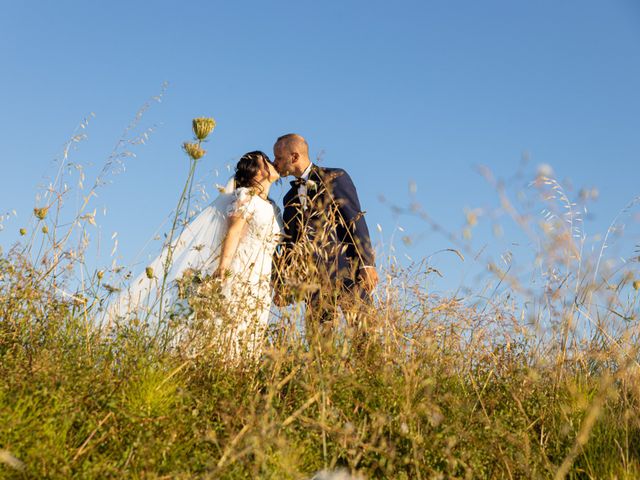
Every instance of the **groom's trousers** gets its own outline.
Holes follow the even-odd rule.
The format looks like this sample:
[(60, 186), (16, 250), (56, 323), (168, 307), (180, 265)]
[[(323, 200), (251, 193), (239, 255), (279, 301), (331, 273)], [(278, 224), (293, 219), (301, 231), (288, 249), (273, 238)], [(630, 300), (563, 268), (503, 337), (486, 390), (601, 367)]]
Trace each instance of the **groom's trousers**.
[(306, 315), (305, 322), (307, 340), (311, 344), (313, 340), (330, 341), (335, 329), (341, 318), (340, 312), (344, 316), (348, 330), (357, 344), (365, 340), (373, 318), (371, 314), (372, 308), (372, 296), (350, 279), (345, 279), (326, 283), (306, 299)]

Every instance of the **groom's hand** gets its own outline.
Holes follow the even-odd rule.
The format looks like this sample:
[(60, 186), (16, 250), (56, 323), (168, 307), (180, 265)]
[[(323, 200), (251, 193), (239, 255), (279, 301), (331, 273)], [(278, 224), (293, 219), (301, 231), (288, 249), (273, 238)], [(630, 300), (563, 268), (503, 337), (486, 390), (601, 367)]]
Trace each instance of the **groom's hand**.
[(274, 296), (273, 300), (275, 305), (280, 308), (288, 306), (290, 302), (288, 302), (286, 296), (283, 295), (279, 293), (275, 293)]
[(371, 293), (375, 288), (379, 282), (379, 278), (375, 267), (361, 267), (358, 271), (358, 280), (360, 285), (364, 288), (367, 293)]

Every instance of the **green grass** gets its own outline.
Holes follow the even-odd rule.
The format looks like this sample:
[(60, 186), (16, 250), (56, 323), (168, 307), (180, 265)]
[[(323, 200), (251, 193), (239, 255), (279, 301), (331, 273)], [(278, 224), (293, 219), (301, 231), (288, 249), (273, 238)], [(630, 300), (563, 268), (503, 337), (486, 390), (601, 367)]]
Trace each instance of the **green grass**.
[[(577, 444), (567, 478), (636, 478), (640, 475), (639, 380), (637, 368), (596, 368), (582, 356), (559, 365), (533, 358), (527, 342), (491, 342), (470, 335), (469, 309), (449, 310), (446, 328), (440, 320), (437, 305), (422, 306), (422, 313), (408, 322), (396, 320), (409, 313), (386, 306), (386, 327), (369, 336), (365, 350), (352, 351), (348, 331), (339, 330), (334, 345), (321, 353), (310, 351), (294, 331), (271, 346), (256, 365), (230, 366), (213, 351), (190, 359), (175, 348), (165, 352), (143, 326), (121, 326), (106, 332), (87, 324), (81, 309), (28, 282), (27, 265), (5, 257), (1, 272), (2, 318), (0, 342), (0, 447), (25, 464), (22, 470), (0, 463), (0, 474), (7, 478), (305, 478), (321, 468), (343, 466), (371, 478), (552, 478)], [(585, 419), (602, 398), (586, 443), (577, 440)]]

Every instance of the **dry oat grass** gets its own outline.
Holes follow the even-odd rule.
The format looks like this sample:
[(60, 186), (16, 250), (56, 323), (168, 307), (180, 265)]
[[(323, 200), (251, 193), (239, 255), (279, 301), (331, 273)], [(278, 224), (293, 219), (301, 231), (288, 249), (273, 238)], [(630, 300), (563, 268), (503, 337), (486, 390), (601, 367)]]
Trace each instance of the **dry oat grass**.
[[(638, 364), (638, 258), (619, 268), (607, 263), (603, 252), (589, 258), (575, 206), (555, 179), (537, 177), (531, 187), (549, 213), (541, 223), (512, 203), (503, 187), (495, 182), (502, 208), (540, 247), (533, 260), (545, 284), (540, 290), (524, 283), (525, 277), (493, 261), (490, 276), (501, 284), (479, 304), (471, 295), (436, 296), (424, 291), (424, 277), (437, 273), (425, 263), (404, 269), (393, 263), (383, 268), (384, 279), (373, 306), (362, 306), (368, 324), (363, 338), (354, 318), (337, 326), (329, 340), (315, 346), (303, 336), (304, 310), (297, 307), (282, 310), (270, 328), (260, 360), (230, 365), (222, 353), (224, 346), (201, 340), (216, 337), (205, 320), (217, 312), (214, 292), (194, 297), (189, 314), (169, 319), (158, 328), (144, 321), (101, 323), (101, 310), (115, 289), (108, 277), (119, 274), (118, 266), (86, 276), (82, 253), (89, 245), (82, 229), (96, 219), (89, 212), (92, 193), (66, 231), (55, 220), (66, 194), (62, 177), (42, 198), (41, 205), (23, 241), (0, 258), (0, 475), (9, 478), (309, 478), (315, 472), (344, 470), (363, 478), (415, 479), (442, 478), (637, 478), (640, 474), (640, 368)], [(442, 231), (425, 212), (415, 205), (406, 209)], [(452, 248), (470, 257), (466, 244), (451, 233)], [(299, 277), (294, 296), (316, 287)], [(110, 161), (126, 157), (128, 142), (121, 143)], [(187, 343), (200, 340), (196, 355)], [(186, 328), (197, 335), (178, 336)]]

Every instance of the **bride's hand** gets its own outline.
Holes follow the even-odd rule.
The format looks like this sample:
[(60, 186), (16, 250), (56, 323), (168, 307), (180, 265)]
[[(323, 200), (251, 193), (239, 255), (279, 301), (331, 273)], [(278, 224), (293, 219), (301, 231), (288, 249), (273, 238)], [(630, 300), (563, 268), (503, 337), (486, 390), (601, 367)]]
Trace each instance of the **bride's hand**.
[(212, 274), (212, 278), (219, 280), (223, 280), (230, 276), (231, 272), (228, 268), (222, 267), (219, 266)]

